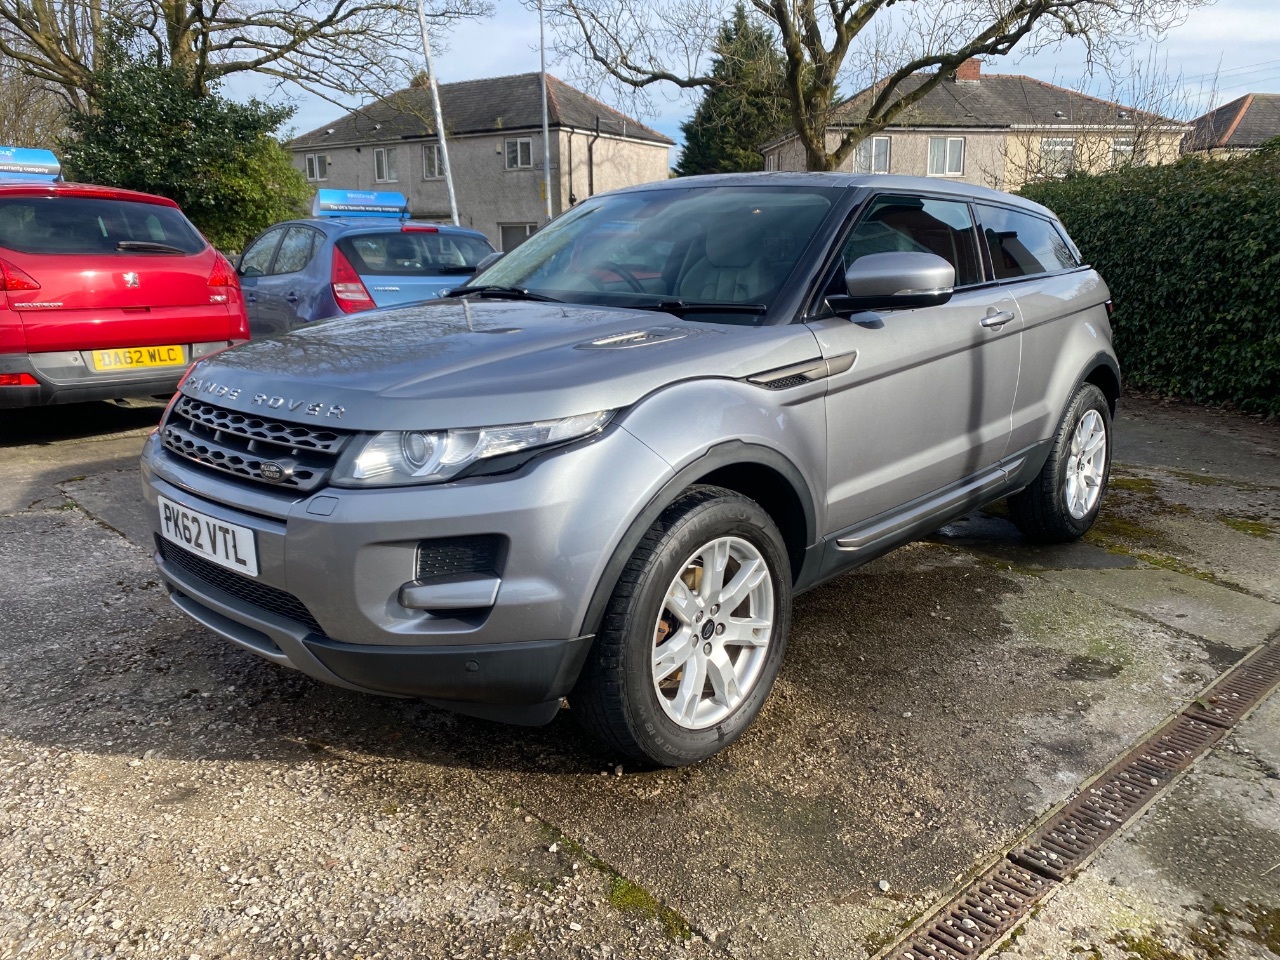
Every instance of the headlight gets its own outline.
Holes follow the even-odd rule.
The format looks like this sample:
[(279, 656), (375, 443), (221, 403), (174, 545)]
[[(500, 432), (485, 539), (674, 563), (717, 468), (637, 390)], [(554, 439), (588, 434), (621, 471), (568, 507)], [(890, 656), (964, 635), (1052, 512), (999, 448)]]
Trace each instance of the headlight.
[(606, 425), (614, 411), (600, 411), (561, 419), (490, 427), (455, 429), (443, 431), (393, 431), (378, 433), (359, 442), (342, 459), (335, 470), (334, 481), (341, 485), (366, 486), (440, 482), (457, 476), (478, 461), (582, 438), (598, 432)]

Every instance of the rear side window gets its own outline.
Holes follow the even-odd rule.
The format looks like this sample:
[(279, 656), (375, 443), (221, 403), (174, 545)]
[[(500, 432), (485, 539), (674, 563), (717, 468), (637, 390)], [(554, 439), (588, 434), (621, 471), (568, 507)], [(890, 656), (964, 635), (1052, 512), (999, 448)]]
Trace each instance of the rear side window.
[(978, 209), (986, 242), (989, 250), (997, 279), (1010, 279), (1077, 268), (1080, 262), (1074, 251), (1052, 222), (1033, 215), (1007, 209), (979, 204)]
[(241, 275), (247, 277), (258, 277), (266, 274), (276, 247), (285, 231), (284, 227), (277, 227), (267, 231), (251, 244), (242, 256), (238, 269)]
[(319, 236), (316, 231), (306, 227), (296, 226), (289, 228), (277, 253), (272, 271), (272, 275), (293, 273), (303, 270), (310, 261)]
[(141, 202), (67, 196), (0, 198), (0, 245), (22, 253), (39, 254), (111, 254), (119, 252), (137, 256), (137, 251), (119, 251), (117, 245), (123, 241), (160, 243), (177, 248), (187, 254), (199, 253), (206, 248), (205, 241), (176, 208)]
[(438, 233), (397, 231), (393, 233), (365, 234), (343, 237), (337, 242), (337, 246), (361, 276), (425, 276), (455, 273), (470, 274), (481, 259), (493, 252), (487, 241), (469, 236)]
[(901, 251), (934, 253), (952, 264), (956, 272), (956, 287), (977, 284), (984, 279), (969, 207), (965, 202), (912, 197), (886, 196), (876, 200), (845, 242), (843, 250), (846, 268), (859, 258), (870, 254)]

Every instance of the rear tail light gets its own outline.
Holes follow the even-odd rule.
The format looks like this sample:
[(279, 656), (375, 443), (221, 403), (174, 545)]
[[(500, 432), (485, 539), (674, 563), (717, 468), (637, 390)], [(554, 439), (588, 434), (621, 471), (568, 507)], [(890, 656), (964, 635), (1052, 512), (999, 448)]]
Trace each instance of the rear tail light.
[(345, 313), (354, 313), (374, 308), (375, 304), (358, 274), (350, 262), (340, 250), (334, 248), (331, 272), (331, 281), (333, 293), (338, 306)]
[(1108, 319), (1110, 320), (1113, 316), (1114, 312), (1114, 305), (1111, 299), (1105, 301), (1105, 307)]
[[(40, 284), (24, 271), (7, 261), (0, 259), (0, 293), (33, 291), (41, 288)], [(7, 309), (9, 305), (7, 296), (0, 295), (0, 309)]]
[(215, 252), (215, 266), (206, 283), (210, 289), (210, 303), (227, 304), (231, 298), (231, 291), (238, 290), (240, 286), (237, 274), (225, 256)]
[(408, 233), (414, 232), (431, 233), (439, 233), (439, 227), (432, 225), (405, 223), (401, 228), (401, 232)]
[(38, 382), (30, 373), (0, 373), (0, 387), (27, 386), (39, 386)]

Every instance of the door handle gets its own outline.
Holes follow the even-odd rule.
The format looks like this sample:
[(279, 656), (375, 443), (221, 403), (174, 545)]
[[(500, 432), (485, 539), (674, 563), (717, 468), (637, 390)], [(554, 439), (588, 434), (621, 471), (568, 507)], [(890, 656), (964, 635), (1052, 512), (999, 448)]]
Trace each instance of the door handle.
[(296, 293), (291, 292), (285, 297), (286, 301), (290, 303), (294, 303), (298, 302), (299, 298)]
[(980, 325), (985, 328), (991, 328), (998, 329), (1015, 318), (1013, 312), (1009, 311), (1001, 311), (983, 317), (980, 321)]
[(246, 303), (256, 303), (256, 295), (248, 293), (245, 293), (245, 299)]

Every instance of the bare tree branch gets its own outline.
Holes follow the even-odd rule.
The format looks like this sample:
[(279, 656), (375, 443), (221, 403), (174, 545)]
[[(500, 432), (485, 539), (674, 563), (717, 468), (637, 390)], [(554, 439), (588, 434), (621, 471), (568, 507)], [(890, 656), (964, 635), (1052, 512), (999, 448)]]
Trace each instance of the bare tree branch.
[[(103, 0), (0, 0), (0, 62), (43, 84), (56, 86), (72, 109), (87, 110), (96, 70), (100, 68), (108, 25), (125, 34), (131, 31), (145, 54), (157, 63), (182, 69), (200, 91), (219, 79), (242, 72), (287, 80), (313, 92), (350, 99), (352, 93), (378, 95), (405, 84), (422, 65), (414, 0)], [(491, 14), (489, 0), (432, 0), (428, 16), (440, 22)]]
[[(859, 142), (887, 126), (931, 92), (965, 61), (974, 56), (1001, 57), (1016, 50), (1029, 52), (1071, 40), (1082, 41), (1088, 66), (1106, 68), (1140, 36), (1158, 35), (1181, 20), (1190, 9), (1213, 0), (750, 0), (751, 9), (773, 30), (786, 62), (786, 91), (794, 128), (810, 169), (833, 169), (846, 161)], [(680, 91), (716, 86), (718, 80), (705, 68), (718, 28), (731, 15), (731, 0), (657, 0), (643, 5), (630, 0), (547, 0), (558, 55), (576, 65), (579, 81), (607, 85), (636, 112), (653, 114), (649, 91), (668, 86)], [(840, 86), (855, 76), (869, 89), (852, 103), (841, 101)], [(832, 112), (841, 108), (841, 135), (835, 144), (827, 143)]]

